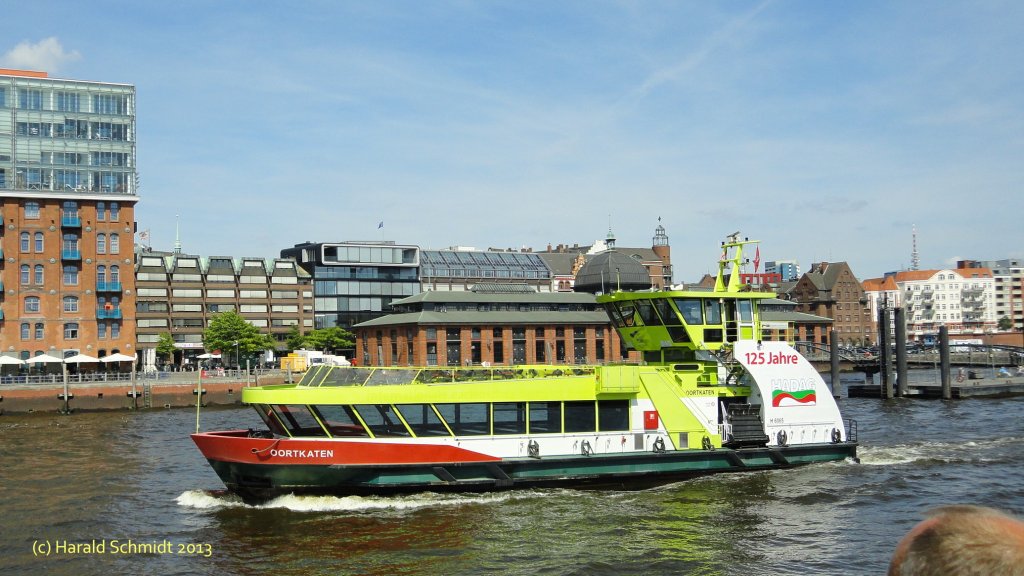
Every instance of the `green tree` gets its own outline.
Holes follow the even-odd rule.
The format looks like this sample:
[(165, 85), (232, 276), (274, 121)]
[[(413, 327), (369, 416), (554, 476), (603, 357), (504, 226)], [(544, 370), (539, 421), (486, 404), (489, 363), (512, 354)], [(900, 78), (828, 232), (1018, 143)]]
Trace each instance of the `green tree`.
[(213, 316), (203, 334), (203, 343), (206, 350), (213, 351), (220, 350), (224, 358), (229, 358), (231, 353), (237, 349), (238, 359), (249, 357), (255, 354), (275, 347), (275, 342), (271, 336), (260, 333), (258, 328), (249, 323), (241, 316), (235, 312), (222, 312)]
[(355, 335), (339, 327), (333, 327), (311, 331), (305, 336), (305, 344), (311, 348), (325, 352), (332, 352), (343, 349), (350, 349), (354, 347), (355, 341)]
[(998, 321), (998, 328), (1004, 331), (1011, 330), (1013, 326), (1012, 320), (1006, 316), (1002, 316)]
[(290, 350), (294, 351), (295, 350), (301, 349), (305, 346), (306, 336), (301, 333), (298, 326), (292, 326), (286, 337), (286, 347)]
[(172, 336), (169, 332), (164, 332), (159, 334), (156, 349), (156, 356), (164, 358), (166, 362), (171, 360), (176, 349)]

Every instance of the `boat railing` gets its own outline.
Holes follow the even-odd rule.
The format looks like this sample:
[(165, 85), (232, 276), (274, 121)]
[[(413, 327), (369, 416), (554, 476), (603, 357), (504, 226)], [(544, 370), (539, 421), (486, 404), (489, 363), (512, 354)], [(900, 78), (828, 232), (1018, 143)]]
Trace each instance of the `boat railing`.
[(361, 386), (415, 384), (436, 384), (466, 382), (493, 381), (555, 377), (593, 375), (597, 369), (593, 366), (579, 365), (532, 365), (528, 366), (504, 366), (484, 367), (480, 366), (458, 367), (367, 367), (321, 366), (311, 368), (298, 384), (305, 386)]

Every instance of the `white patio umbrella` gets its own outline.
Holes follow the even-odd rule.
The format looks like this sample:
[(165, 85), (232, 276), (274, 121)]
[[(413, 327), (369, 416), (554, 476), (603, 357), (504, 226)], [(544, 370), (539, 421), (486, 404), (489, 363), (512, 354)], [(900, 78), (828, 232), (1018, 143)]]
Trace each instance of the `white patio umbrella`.
[(17, 358), (6, 356), (0, 355), (0, 365), (23, 365), (25, 362)]
[(66, 363), (98, 363), (100, 359), (93, 357), (80, 353), (73, 356), (64, 359), (63, 361)]
[(61, 363), (63, 359), (52, 356), (46, 354), (42, 354), (33, 357), (25, 361), (26, 364), (51, 363)]
[(105, 363), (114, 362), (120, 362), (135, 361), (135, 357), (119, 353), (115, 353), (104, 357), (100, 358), (100, 361)]
[(214, 359), (221, 358), (221, 354), (207, 353), (203, 353), (205, 354), (198, 355), (197, 358), (200, 359)]

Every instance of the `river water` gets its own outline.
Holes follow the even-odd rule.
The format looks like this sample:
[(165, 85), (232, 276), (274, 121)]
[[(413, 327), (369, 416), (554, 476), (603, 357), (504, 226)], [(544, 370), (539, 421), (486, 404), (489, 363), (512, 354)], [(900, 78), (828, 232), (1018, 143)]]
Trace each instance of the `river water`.
[[(841, 399), (844, 416), (858, 420), (861, 461), (821, 464), (791, 470), (720, 475), (637, 492), (534, 490), (486, 495), (367, 498), (281, 498), (257, 509), (217, 491), (224, 488), (187, 436), (195, 427), (195, 411), (184, 410), (0, 417), (0, 574), (252, 574), (299, 575), (322, 574), (438, 575), (517, 574), (563, 575), (680, 574), (727, 575), (883, 574), (896, 541), (930, 508), (949, 503), (978, 503), (1024, 515), (1024, 398), (976, 399), (962, 401)], [(203, 429), (250, 427), (257, 421), (250, 409), (204, 410)]]

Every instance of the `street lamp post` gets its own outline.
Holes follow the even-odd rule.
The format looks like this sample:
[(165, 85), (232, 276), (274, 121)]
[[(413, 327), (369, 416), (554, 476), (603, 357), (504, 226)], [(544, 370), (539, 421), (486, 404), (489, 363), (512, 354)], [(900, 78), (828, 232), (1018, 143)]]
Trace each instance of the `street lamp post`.
[(235, 340), (234, 345), (236, 349), (236, 369), (240, 368), (239, 351), (239, 342)]

